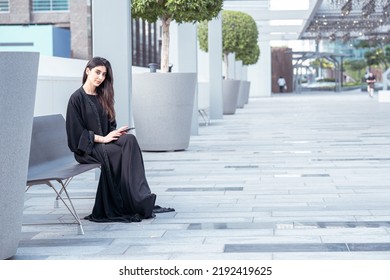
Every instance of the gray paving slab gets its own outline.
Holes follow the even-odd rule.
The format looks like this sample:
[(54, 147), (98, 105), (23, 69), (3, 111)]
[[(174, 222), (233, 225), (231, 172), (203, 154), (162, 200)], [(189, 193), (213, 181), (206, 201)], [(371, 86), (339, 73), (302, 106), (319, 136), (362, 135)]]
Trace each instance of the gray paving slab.
[[(371, 99), (365, 94), (357, 91), (337, 93), (317, 92), (297, 94), (278, 94), (265, 98), (251, 98), (244, 108), (237, 109), (236, 113), (199, 127), (199, 135), (192, 136), (188, 150), (176, 152), (143, 152), (147, 175), (151, 188), (157, 195), (157, 204), (175, 208), (176, 212), (159, 214), (154, 218), (131, 224), (114, 223), (100, 224), (83, 220), (85, 235), (77, 235), (77, 225), (65, 223), (73, 220), (64, 206), (54, 208), (55, 193), (44, 186), (36, 186), (26, 193), (21, 243), (13, 259), (64, 260), (98, 259), (171, 260), (254, 260), (350, 259), (355, 260), (390, 259), (390, 103), (379, 103), (376, 97)], [(97, 185), (96, 175), (93, 170), (75, 178), (68, 188), (80, 217), (88, 215), (92, 209)], [(36, 222), (52, 224), (29, 225)]]

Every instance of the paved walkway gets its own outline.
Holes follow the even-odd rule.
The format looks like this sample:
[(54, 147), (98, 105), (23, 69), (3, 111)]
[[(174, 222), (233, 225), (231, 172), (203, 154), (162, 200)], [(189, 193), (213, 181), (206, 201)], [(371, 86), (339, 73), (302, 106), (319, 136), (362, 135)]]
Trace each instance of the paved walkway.
[[(157, 204), (176, 208), (176, 212), (159, 214), (156, 218), (137, 223), (126, 224), (118, 223), (98, 224), (83, 220), (85, 235), (77, 235), (77, 225), (23, 225), (23, 237), (14, 259), (136, 259), (187, 260), (260, 259), (264, 260), (337, 259), (390, 259), (390, 103), (379, 103), (376, 96), (372, 99), (360, 92), (343, 93), (312, 93), (275, 95), (270, 98), (252, 99), (234, 115), (225, 115), (222, 120), (213, 120), (209, 126), (200, 126), (199, 136), (193, 136), (188, 150), (181, 152), (144, 153), (147, 176), (152, 189), (158, 195)], [(66, 222), (72, 219), (64, 207), (53, 208), (54, 193), (49, 188), (37, 186), (26, 194), (24, 222)], [(93, 171), (73, 180), (68, 189), (72, 196), (81, 198), (74, 201), (81, 217), (90, 213), (97, 184)]]

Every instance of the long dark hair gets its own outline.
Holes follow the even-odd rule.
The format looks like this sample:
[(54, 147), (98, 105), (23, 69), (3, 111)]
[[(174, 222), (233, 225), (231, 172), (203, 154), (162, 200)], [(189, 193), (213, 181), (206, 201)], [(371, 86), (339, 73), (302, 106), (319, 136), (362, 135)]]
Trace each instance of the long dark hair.
[(83, 85), (87, 79), (86, 69), (88, 68), (91, 70), (96, 67), (101, 66), (105, 66), (107, 71), (105, 79), (96, 89), (97, 97), (99, 101), (102, 105), (103, 109), (107, 114), (112, 121), (115, 117), (114, 100), (113, 77), (112, 69), (110, 63), (107, 59), (100, 57), (93, 57), (87, 64), (84, 70), (84, 72), (82, 81)]

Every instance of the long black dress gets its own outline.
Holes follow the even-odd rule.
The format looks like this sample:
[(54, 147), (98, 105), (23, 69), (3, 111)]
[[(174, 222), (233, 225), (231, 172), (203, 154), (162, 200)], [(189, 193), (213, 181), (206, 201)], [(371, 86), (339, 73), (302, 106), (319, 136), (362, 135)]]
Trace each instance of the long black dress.
[(107, 115), (98, 101), (96, 96), (86, 94), (82, 87), (73, 93), (69, 100), (66, 118), (66, 125), (69, 147), (74, 154), (77, 161), (81, 163), (101, 163), (101, 173), (98, 185), (95, 202), (92, 213), (84, 218), (96, 222), (111, 222), (115, 221), (126, 222), (137, 222), (153, 216), (153, 209), (155, 205), (156, 195), (152, 193), (146, 179), (142, 154), (135, 136), (131, 134), (122, 135), (118, 140), (106, 144), (94, 143), (94, 136), (95, 134), (104, 136), (116, 129), (116, 120), (110, 121)]

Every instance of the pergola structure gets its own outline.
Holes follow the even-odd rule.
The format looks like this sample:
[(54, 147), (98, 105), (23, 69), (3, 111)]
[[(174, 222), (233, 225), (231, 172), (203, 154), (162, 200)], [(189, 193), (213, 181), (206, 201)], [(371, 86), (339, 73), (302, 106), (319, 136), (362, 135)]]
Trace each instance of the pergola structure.
[[(256, 20), (259, 30), (259, 38), (264, 41), (291, 40), (315, 40), (317, 43), (322, 40), (329, 41), (341, 40), (346, 43), (355, 39), (369, 40), (371, 42), (378, 42), (386, 44), (390, 44), (390, 0), (315, 0), (295, 1), (297, 8), (289, 6), (286, 0), (285, 4), (286, 10), (275, 10), (271, 9), (272, 2), (280, 2), (283, 0), (225, 0), (224, 5), (226, 9), (238, 10), (249, 13)], [(311, 58), (324, 58), (332, 62), (336, 65), (335, 72), (340, 72), (339, 77), (336, 77), (336, 90), (340, 89), (342, 85), (341, 72), (342, 61), (345, 55), (334, 53), (303, 52), (293, 54), (297, 57), (294, 68), (301, 69), (306, 65), (301, 62)], [(304, 2), (308, 3), (306, 9), (299, 9), (298, 4)], [(267, 45), (261, 47), (263, 52)]]
[(299, 38), (302, 39), (314, 39), (318, 40), (325, 39), (331, 40), (341, 39), (346, 42), (353, 38), (357, 38), (373, 40), (380, 40), (386, 43), (390, 42), (389, 34), (390, 28), (390, 0), (319, 0), (320, 4), (314, 9), (310, 20), (308, 20)]
[[(288, 10), (289, 5), (286, 0), (286, 10), (271, 10), (272, 2), (280, 2), (283, 0), (224, 0), (224, 9), (239, 10), (245, 12), (251, 15), (257, 23), (261, 37), (266, 37), (270, 40), (293, 40), (300, 39), (329, 40), (342, 39), (345, 41), (355, 38), (389, 41), (390, 21), (390, 0), (307, 0), (307, 5), (306, 9), (296, 9)], [(300, 1), (294, 1), (295, 6), (299, 7)]]
[(294, 82), (294, 88), (299, 91), (300, 87), (299, 80), (302, 75), (302, 69), (308, 67), (304, 64), (307, 60), (323, 58), (333, 63), (334, 64), (335, 80), (335, 91), (340, 91), (342, 84), (343, 79), (342, 78), (342, 69), (343, 59), (349, 55), (327, 52), (321, 52), (305, 51), (300, 52), (292, 52), (293, 66), (297, 73), (296, 77), (298, 77)]

